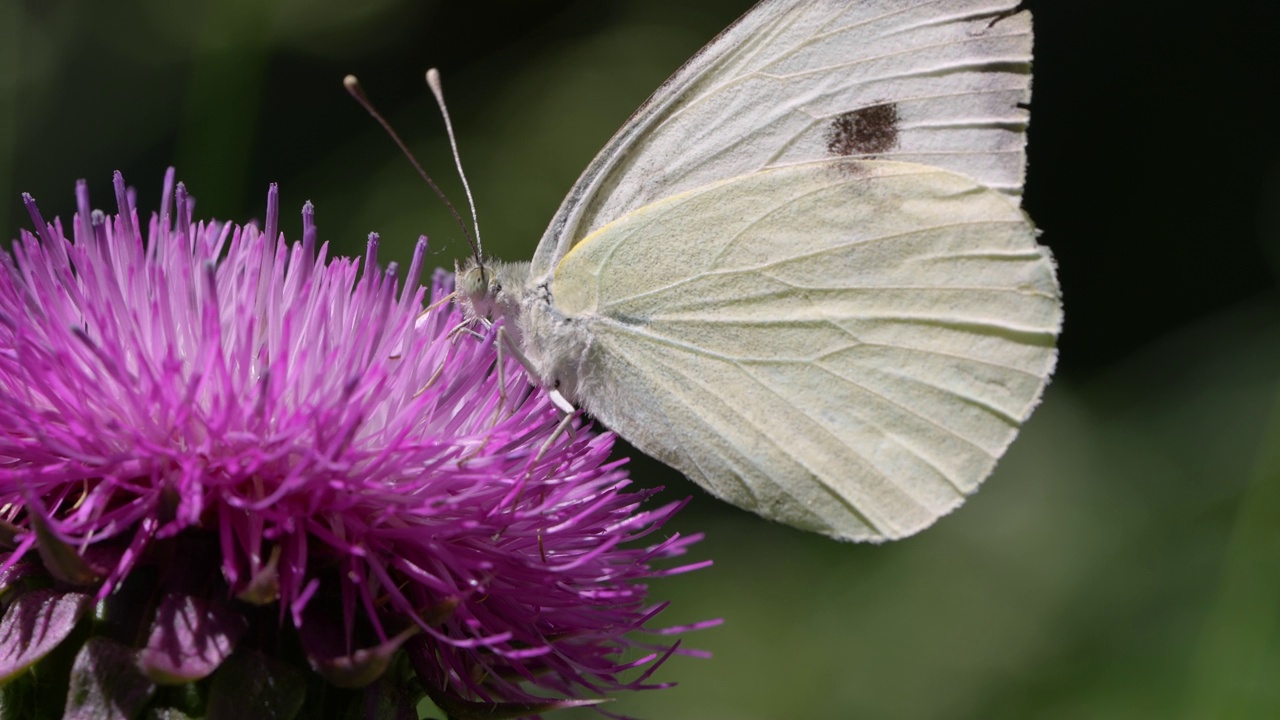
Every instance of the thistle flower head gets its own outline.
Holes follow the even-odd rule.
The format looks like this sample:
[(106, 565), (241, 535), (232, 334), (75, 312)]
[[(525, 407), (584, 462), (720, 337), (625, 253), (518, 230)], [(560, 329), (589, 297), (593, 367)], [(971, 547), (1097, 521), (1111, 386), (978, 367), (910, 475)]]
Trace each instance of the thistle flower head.
[[(573, 704), (559, 699), (639, 686), (676, 645), (640, 643), (630, 633), (647, 628), (660, 608), (646, 600), (644, 579), (692, 568), (656, 566), (683, 553), (695, 537), (654, 536), (678, 505), (642, 509), (651, 491), (626, 492), (627, 475), (609, 456), (613, 437), (561, 419), (543, 393), (529, 386), (517, 361), (497, 354), (493, 330), (468, 326), (448, 299), (452, 276), (436, 272), (429, 293), (418, 286), (427, 243), (420, 239), (403, 286), (395, 266), (377, 268), (378, 237), (371, 234), (364, 261), (329, 256), (306, 205), (301, 243), (288, 243), (279, 231), (274, 185), (263, 229), (192, 220), (193, 201), (169, 171), (159, 213), (142, 229), (132, 194), (116, 174), (117, 216), (96, 212), (81, 181), (71, 227), (45, 222), (29, 196), (25, 198), (36, 232), (23, 232), (10, 253), (0, 252), (0, 598), (0, 682), (15, 680), (57, 647), (73, 656), (66, 710), (113, 691), (139, 710), (172, 700), (157, 686), (194, 684), (203, 703), (276, 702), (245, 689), (269, 675), (277, 687), (307, 687), (288, 663), (302, 658), (334, 686), (380, 688), (380, 702), (413, 703), (394, 668), (409, 672), (452, 717), (515, 717)], [(103, 667), (126, 668), (118, 685), (95, 685)], [(316, 693), (300, 692), (293, 711), (315, 703)]]

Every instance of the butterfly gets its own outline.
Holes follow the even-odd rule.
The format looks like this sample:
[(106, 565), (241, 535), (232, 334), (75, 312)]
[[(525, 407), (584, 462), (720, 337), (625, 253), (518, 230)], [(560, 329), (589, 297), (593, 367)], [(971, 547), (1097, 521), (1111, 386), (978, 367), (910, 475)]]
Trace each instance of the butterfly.
[(529, 263), (504, 263), (477, 256), (458, 270), (459, 300), (469, 317), (503, 319), (509, 341), (537, 383), (718, 497), (770, 519), (847, 540), (875, 542), (912, 535), (959, 505), (987, 477), (1039, 400), (1054, 368), (1062, 310), (1054, 263), (1019, 204), (1024, 180), (1032, 40), (1031, 17), (1012, 0), (763, 0), (703, 48), (643, 104), (590, 163), (552, 219)]

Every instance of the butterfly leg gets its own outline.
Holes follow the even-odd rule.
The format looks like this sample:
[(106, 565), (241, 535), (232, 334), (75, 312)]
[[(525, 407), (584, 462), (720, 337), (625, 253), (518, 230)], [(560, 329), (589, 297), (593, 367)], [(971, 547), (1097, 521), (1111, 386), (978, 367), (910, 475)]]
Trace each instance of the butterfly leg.
[(495, 367), (499, 392), (499, 402), (495, 410), (495, 424), (497, 420), (497, 416), (507, 406), (505, 358), (504, 348), (510, 346), (513, 351), (515, 347), (510, 344), (504, 329), (499, 327), (495, 346), (496, 356)]
[[(470, 327), (474, 321), (464, 320), (455, 326), (447, 333), (447, 337), (452, 341), (456, 342), (457, 337), (464, 333), (470, 333), (478, 339), (482, 339), (483, 335)], [(488, 323), (487, 319), (481, 322)]]
[[(572, 422), (576, 416), (576, 413), (565, 414), (552, 432), (542, 444), (527, 465), (527, 469), (515, 492), (510, 501), (510, 507), (514, 510), (518, 504), (523, 492), (524, 485), (531, 478), (535, 470), (559, 437), (567, 432), (572, 438), (574, 430)], [(494, 538), (500, 537), (502, 530)]]
[(573, 430), (572, 422), (577, 414), (565, 414), (551, 434), (542, 444), (529, 465), (529, 475), (531, 475), (533, 470), (550, 449), (559, 437), (567, 432), (572, 438)]
[[(537, 384), (539, 375), (531, 363), (504, 328), (500, 327), (498, 331), (499, 339), (498, 347), (499, 359), (499, 382), (502, 383), (502, 354), (504, 346), (521, 363), (532, 382)], [(544, 388), (553, 404), (564, 414), (570, 416), (574, 415), (578, 410), (557, 389)]]
[[(572, 438), (574, 429), (572, 423), (578, 411), (558, 390), (544, 388), (553, 404), (563, 413), (563, 417), (554, 430), (542, 444), (529, 466), (530, 473), (550, 449), (559, 437), (567, 432)], [(517, 345), (506, 329), (501, 326), (498, 330), (498, 341), (497, 345), (500, 388), (505, 388), (503, 371), (504, 361), (504, 349), (518, 359), (531, 379), (537, 379), (537, 373), (528, 359), (519, 349)]]

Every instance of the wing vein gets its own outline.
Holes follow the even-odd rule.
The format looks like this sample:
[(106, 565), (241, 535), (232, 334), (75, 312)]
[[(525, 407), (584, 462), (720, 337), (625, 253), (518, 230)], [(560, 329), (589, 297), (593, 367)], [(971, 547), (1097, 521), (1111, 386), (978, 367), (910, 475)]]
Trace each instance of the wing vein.
[[(716, 358), (735, 366), (742, 371), (775, 396), (782, 397), (745, 369), (742, 358), (714, 352), (658, 334), (644, 331), (636, 327), (610, 322), (610, 326), (618, 333), (642, 337), (653, 342), (682, 350), (692, 355)], [(865, 392), (899, 408), (903, 412), (933, 426), (985, 454), (989, 455), (986, 450), (967, 438), (959, 435), (945, 427), (888, 397), (856, 381), (837, 375), (825, 367), (816, 366), (823, 372), (857, 387)], [(915, 452), (906, 445), (899, 443), (903, 449)], [(692, 379), (692, 375), (680, 371), (688, 379)], [(807, 416), (808, 412), (790, 405)], [(774, 361), (780, 363), (795, 363), (795, 361)], [(947, 481), (954, 485), (953, 481), (948, 476)], [(884, 430), (880, 426), (870, 423), (879, 429)]]

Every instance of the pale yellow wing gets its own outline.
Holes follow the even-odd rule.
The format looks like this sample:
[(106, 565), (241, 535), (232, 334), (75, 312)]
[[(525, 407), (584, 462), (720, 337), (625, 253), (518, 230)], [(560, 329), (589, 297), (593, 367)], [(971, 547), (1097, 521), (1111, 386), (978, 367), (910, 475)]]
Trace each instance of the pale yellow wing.
[(558, 310), (586, 324), (593, 338), (578, 395), (588, 411), (643, 451), (673, 466), (718, 497), (781, 522), (847, 539), (877, 541), (913, 534), (961, 503), (987, 476), (1037, 402), (1054, 365), (1061, 312), (1052, 259), (1013, 200), (960, 175), (924, 165), (879, 161), (830, 160), (756, 172), (655, 202), (611, 223), (576, 246), (558, 265), (551, 290)]
[(772, 167), (839, 156), (919, 162), (960, 173), (1016, 198), (1022, 193), (1032, 40), (1030, 13), (1014, 12), (1019, 0), (764, 0), (682, 66), (620, 129), (577, 180), (541, 239), (532, 262), (532, 277), (543, 278), (573, 245), (603, 225), (664, 197)]

